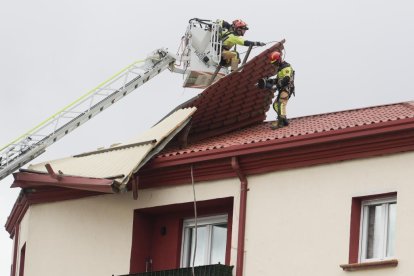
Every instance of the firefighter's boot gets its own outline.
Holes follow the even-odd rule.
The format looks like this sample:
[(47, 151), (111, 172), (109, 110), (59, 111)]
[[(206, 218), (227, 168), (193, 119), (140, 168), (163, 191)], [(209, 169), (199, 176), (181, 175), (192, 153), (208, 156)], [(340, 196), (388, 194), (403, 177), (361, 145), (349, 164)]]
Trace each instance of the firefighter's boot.
[(271, 129), (274, 130), (284, 127), (285, 125), (283, 121), (283, 118), (280, 117), (276, 120), (278, 121), (273, 121), (271, 124)]
[(289, 122), (287, 118), (285, 117), (287, 116), (283, 116), (282, 115), (281, 120), (284, 126), (288, 126), (289, 124)]

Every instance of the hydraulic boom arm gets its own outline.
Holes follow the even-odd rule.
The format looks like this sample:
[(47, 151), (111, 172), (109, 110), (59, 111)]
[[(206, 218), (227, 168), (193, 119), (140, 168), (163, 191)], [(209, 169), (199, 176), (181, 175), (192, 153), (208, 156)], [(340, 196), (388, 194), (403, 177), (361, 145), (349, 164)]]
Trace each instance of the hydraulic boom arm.
[(143, 61), (138, 61), (128, 66), (100, 85), (69, 105), (21, 136), (0, 149), (0, 180), (4, 178), (11, 173), (29, 162), (44, 152), (46, 148), (60, 139), (67, 134), (92, 118), (152, 78), (171, 66), (175, 63), (176, 57), (172, 55), (165, 49), (159, 49), (155, 51)]

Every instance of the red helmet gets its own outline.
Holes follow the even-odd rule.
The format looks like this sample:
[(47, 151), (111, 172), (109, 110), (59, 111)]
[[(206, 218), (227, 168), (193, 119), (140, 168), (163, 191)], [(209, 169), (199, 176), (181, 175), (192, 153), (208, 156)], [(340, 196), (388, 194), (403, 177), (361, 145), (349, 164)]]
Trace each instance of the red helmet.
[(239, 35), (240, 36), (244, 36), (245, 33), (248, 29), (247, 25), (244, 21), (237, 19), (232, 22), (232, 27), (234, 30), (235, 34)]
[(234, 29), (239, 29), (248, 30), (247, 24), (243, 21), (239, 19), (237, 19), (232, 22), (232, 25)]
[(273, 63), (277, 62), (281, 60), (281, 53), (277, 51), (273, 51), (275, 52), (271, 52), (269, 55), (269, 59), (271, 63)]

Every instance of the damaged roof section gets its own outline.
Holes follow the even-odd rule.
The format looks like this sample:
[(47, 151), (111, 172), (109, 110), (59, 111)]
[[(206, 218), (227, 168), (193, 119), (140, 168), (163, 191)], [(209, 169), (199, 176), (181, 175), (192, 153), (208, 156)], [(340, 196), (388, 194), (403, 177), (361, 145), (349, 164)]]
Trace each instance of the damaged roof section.
[[(263, 122), (272, 102), (273, 92), (269, 90), (259, 89), (256, 85), (259, 79), (273, 75), (275, 68), (268, 62), (268, 54), (273, 51), (282, 51), (284, 39), (253, 58), (236, 71), (214, 83), (197, 96), (180, 106), (152, 128), (126, 143), (73, 156), (29, 166), (28, 170), (23, 170), (15, 175), (15, 181), (12, 187), (20, 187), (24, 188), (37, 187), (42, 183), (46, 186), (63, 187), (71, 189), (80, 189), (97, 192), (116, 192), (125, 188), (131, 176), (135, 173), (153, 157), (158, 154), (174, 139), (173, 144), (185, 145), (189, 142), (193, 142), (223, 134)], [(39, 181), (31, 182), (29, 176), (33, 177)], [(96, 186), (97, 179), (104, 181)], [(45, 166), (49, 165), (49, 171)]]
[[(111, 192), (108, 187), (114, 192), (125, 187), (133, 173), (137, 171), (155, 154), (161, 151), (170, 140), (189, 123), (190, 119), (196, 108), (191, 108), (179, 109), (150, 129), (137, 137), (125, 143), (111, 147), (81, 154), (70, 157), (45, 162), (29, 166), (28, 170), (22, 170), (21, 172), (14, 174), (15, 180), (12, 187), (20, 187), (25, 188), (43, 186), (53, 186), (103, 192)], [(33, 181), (33, 179), (38, 179), (38, 181)]]
[(188, 133), (188, 141), (191, 142), (222, 134), (255, 124), (263, 122), (266, 118), (266, 114), (272, 102), (273, 92), (267, 89), (259, 89), (256, 85), (259, 79), (272, 76), (275, 73), (274, 68), (269, 62), (268, 57), (269, 53), (275, 51), (282, 51), (284, 40), (282, 40), (253, 58), (241, 67), (239, 71), (234, 72), (216, 82), (190, 101), (184, 104), (185, 107), (197, 107), (197, 111), (194, 115), (192, 119), (191, 127)]

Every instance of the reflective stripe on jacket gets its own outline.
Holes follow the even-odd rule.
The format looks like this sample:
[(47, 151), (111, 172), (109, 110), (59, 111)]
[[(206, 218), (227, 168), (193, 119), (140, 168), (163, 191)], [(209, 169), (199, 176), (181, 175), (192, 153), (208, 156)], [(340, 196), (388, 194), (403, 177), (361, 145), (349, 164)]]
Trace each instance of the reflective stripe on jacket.
[(291, 66), (289, 64), (289, 66), (282, 68), (284, 69), (279, 70), (277, 74), (277, 78), (281, 80), (282, 79), (287, 76), (287, 77), (292, 78), (293, 72), (293, 70)]
[(244, 45), (245, 41), (242, 37), (234, 35), (232, 32), (228, 31), (227, 31), (222, 34), (223, 42), (223, 48), (227, 50), (229, 50), (235, 45)]

